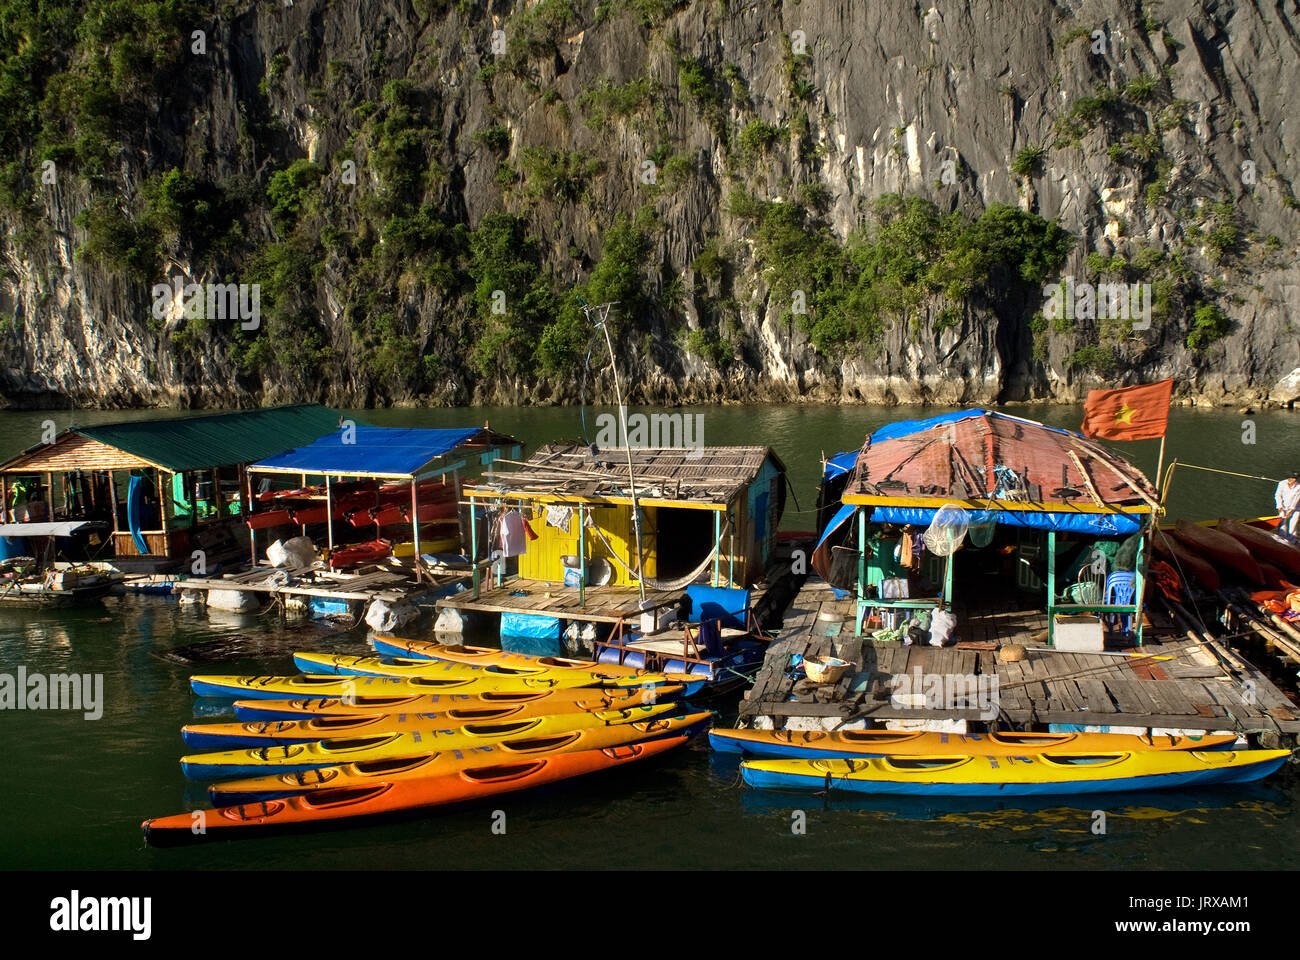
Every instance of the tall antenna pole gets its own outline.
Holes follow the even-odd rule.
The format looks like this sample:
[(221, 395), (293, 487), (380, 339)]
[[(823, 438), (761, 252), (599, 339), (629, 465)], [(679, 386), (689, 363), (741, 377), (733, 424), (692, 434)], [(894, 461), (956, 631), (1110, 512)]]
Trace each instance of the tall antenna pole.
[(629, 470), (629, 486), (632, 505), (632, 515), (635, 538), (637, 581), (640, 602), (643, 607), (646, 599), (643, 568), (641, 523), (635, 484), (633, 462), (628, 436), (626, 409), (623, 402), (616, 361), (608, 328), (607, 321), (610, 310), (617, 302), (610, 302), (594, 307), (590, 306), (582, 296), (578, 294), (577, 299), (588, 318), (604, 335), (611, 362), (623, 439)]

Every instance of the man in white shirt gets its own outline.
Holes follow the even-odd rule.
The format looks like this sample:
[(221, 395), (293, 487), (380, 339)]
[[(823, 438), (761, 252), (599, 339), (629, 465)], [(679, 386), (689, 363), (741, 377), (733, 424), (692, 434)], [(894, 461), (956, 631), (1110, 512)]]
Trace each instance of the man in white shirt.
[(1300, 522), (1300, 482), (1297, 478), (1297, 471), (1292, 471), (1277, 486), (1275, 494), (1275, 502), (1280, 520), (1279, 531), (1283, 531), (1294, 537), (1297, 531), (1297, 527)]

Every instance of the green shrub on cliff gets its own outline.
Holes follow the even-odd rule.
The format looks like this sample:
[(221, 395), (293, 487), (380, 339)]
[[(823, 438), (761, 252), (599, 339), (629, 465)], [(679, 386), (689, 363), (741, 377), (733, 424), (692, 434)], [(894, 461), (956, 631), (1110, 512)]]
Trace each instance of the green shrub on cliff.
[(782, 305), (785, 319), (794, 319), (822, 352), (870, 344), (878, 338), (891, 318), (920, 322), (918, 308), (928, 297), (956, 301), (978, 296), (987, 300), (1041, 285), (1060, 268), (1075, 239), (1055, 223), (1005, 204), (994, 204), (973, 220), (958, 212), (942, 215), (934, 204), (922, 198), (885, 195), (875, 205), (876, 228), (857, 231), (841, 244), (824, 223), (797, 204), (756, 201), (741, 195), (730, 204), (732, 213), (757, 221), (751, 236), (772, 300)]

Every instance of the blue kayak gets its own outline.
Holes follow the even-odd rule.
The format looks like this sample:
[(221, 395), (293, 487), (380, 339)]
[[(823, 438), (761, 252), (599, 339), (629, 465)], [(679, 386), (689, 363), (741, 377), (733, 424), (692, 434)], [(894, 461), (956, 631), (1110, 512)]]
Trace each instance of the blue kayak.
[(819, 791), (830, 790), (872, 794), (915, 795), (938, 797), (1069, 795), (1242, 783), (1261, 779), (1277, 771), (1292, 755), (1285, 750), (1240, 751), (1130, 751), (1106, 754), (1052, 753), (1024, 756), (924, 756), (839, 760), (786, 759), (746, 761), (740, 765), (744, 782), (752, 787)]

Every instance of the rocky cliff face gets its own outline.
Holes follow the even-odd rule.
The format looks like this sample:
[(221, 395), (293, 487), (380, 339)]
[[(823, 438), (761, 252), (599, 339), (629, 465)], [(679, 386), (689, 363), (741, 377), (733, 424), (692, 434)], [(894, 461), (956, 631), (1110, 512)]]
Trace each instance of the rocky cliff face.
[[(574, 401), (590, 332), (570, 293), (615, 300), (621, 370), (637, 401), (795, 400), (962, 403), (1081, 398), (1088, 388), (1175, 376), (1184, 401), (1290, 405), (1300, 394), (1295, 176), (1300, 134), (1287, 100), (1300, 85), (1300, 16), (1294, 3), (1084, 0), (1073, 4), (774, 2), (382, 0), (164, 5), (164, 23), (144, 24), (97, 0), (68, 20), (27, 25), (47, 43), (5, 42), (6, 72), (27, 86), (32, 110), (6, 120), (4, 273), (0, 278), (0, 387), (13, 405), (230, 405), (317, 399), (340, 404)], [(1045, 313), (1042, 281), (1152, 286), (1151, 322)], [(259, 284), (258, 327), (241, 330), (240, 317), (201, 315), (153, 288), (178, 282)], [(972, 223), (1002, 203), (1033, 218), (1003, 221), (1009, 232), (1054, 220), (1075, 242), (1031, 270), (1033, 250), (989, 229), (955, 241), (945, 224)], [(924, 202), (910, 220), (878, 202), (891, 194)]]

